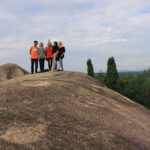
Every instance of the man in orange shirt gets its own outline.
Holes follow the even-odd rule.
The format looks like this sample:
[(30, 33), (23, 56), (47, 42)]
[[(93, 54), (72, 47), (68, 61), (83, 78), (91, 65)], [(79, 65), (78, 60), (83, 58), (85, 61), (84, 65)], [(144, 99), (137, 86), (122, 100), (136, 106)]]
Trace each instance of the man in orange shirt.
[(34, 74), (34, 65), (35, 67), (35, 73), (37, 73), (38, 69), (38, 58), (39, 60), (37, 49), (38, 51), (38, 46), (37, 48), (38, 44), (38, 41), (34, 41), (34, 46), (31, 46), (30, 50), (31, 60), (31, 73)]

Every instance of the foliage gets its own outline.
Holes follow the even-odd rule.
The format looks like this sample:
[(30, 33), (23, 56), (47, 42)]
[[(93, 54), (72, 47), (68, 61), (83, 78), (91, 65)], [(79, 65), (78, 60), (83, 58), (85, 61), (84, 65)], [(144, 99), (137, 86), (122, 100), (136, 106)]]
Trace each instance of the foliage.
[[(123, 95), (142, 105), (150, 109), (150, 69), (144, 71), (139, 73), (135, 72), (129, 73), (131, 72), (125, 73), (119, 73), (119, 77), (118, 88), (120, 89), (116, 90)], [(106, 83), (104, 79), (106, 78), (106, 73), (103, 73), (101, 72), (97, 74), (96, 77), (99, 81), (106, 85)]]
[(104, 73), (101, 71), (98, 73), (94, 74), (94, 71), (91, 59), (88, 59), (87, 64), (87, 71), (90, 76), (94, 77), (109, 88), (110, 88), (129, 98), (134, 101), (150, 109), (150, 69), (144, 71), (138, 72), (121, 72), (119, 73), (118, 74), (116, 65), (115, 60), (113, 57), (110, 57), (107, 64), (107, 71), (108, 72)]
[(118, 74), (116, 65), (115, 60), (113, 57), (110, 57), (107, 64), (107, 70), (105, 82), (106, 82), (107, 87), (117, 91), (120, 89), (118, 89), (119, 75)]
[(92, 62), (93, 61), (89, 58), (87, 61), (87, 69), (88, 75), (94, 77), (94, 70)]

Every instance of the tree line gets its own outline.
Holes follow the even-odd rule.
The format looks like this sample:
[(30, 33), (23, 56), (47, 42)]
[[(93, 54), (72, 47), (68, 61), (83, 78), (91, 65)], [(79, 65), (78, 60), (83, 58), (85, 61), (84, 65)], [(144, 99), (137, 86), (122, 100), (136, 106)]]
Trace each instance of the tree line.
[(123, 95), (140, 104), (144, 106), (149, 109), (150, 109), (150, 69), (146, 70), (142, 72), (132, 72), (134, 73), (129, 72), (125, 72), (119, 73), (117, 70), (117, 66), (114, 57), (110, 57), (108, 60), (107, 65), (107, 69), (106, 73), (101, 72), (97, 73), (94, 73), (94, 69), (93, 67), (92, 60), (90, 59), (87, 60), (87, 74), (95, 78), (105, 85), (109, 88)]

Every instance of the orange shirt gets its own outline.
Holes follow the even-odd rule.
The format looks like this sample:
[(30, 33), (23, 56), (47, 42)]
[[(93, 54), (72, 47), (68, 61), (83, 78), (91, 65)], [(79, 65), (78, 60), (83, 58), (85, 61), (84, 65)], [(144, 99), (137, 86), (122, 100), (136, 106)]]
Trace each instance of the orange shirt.
[(33, 46), (32, 45), (30, 49), (31, 59), (39, 59), (37, 49), (38, 51), (38, 47)]

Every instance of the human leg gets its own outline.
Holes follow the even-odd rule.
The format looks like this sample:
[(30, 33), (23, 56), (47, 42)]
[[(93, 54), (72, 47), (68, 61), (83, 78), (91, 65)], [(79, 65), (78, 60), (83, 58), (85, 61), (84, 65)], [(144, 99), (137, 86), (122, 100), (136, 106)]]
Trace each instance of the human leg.
[(45, 59), (42, 59), (42, 72), (44, 72), (44, 69)]
[(63, 62), (61, 57), (59, 60), (59, 70), (63, 70)]
[(34, 59), (31, 59), (31, 73), (34, 74)]
[(57, 63), (56, 58), (56, 54), (54, 54), (53, 61), (53, 70), (57, 70)]
[(51, 64), (51, 58), (48, 59), (48, 64), (49, 70), (51, 70), (51, 66), (52, 62)]
[(42, 59), (39, 59), (40, 69), (41, 73), (42, 71)]
[[(53, 65), (53, 58), (50, 58), (50, 68), (52, 68), (52, 65)], [(51, 70), (51, 69), (50, 70)]]
[(38, 70), (38, 59), (35, 59), (35, 71), (37, 74)]

